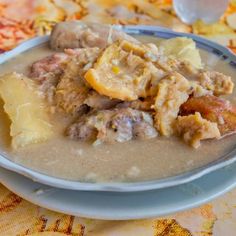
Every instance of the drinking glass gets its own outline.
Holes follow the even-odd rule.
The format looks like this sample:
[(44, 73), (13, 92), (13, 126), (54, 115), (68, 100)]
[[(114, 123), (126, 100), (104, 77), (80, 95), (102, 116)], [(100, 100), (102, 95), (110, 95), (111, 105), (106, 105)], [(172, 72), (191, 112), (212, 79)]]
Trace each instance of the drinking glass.
[(211, 23), (217, 21), (224, 12), (228, 6), (229, 0), (173, 0), (173, 5), (175, 10), (177, 14), (184, 23), (190, 24), (194, 22), (199, 19), (203, 20), (206, 23)]

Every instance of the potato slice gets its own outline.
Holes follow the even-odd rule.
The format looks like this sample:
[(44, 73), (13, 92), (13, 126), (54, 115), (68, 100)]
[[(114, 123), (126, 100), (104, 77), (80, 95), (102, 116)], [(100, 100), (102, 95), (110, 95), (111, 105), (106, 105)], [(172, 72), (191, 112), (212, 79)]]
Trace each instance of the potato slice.
[(164, 50), (164, 54), (172, 57), (179, 60), (188, 62), (192, 65), (197, 68), (202, 68), (202, 64), (200, 55), (195, 43), (192, 39), (184, 37), (177, 37), (175, 38), (170, 39), (166, 40), (163, 40), (160, 44), (160, 48), (161, 46)]
[(129, 101), (136, 100), (139, 96), (146, 97), (147, 95), (146, 90), (146, 86), (148, 82), (151, 78), (153, 71), (157, 70), (152, 63), (147, 61), (142, 57), (145, 53), (145, 48), (138, 44), (133, 44), (129, 42), (125, 41), (121, 41), (113, 44), (107, 48), (105, 50), (96, 63), (92, 69), (89, 69), (85, 75), (85, 78), (92, 88), (95, 89), (98, 93), (114, 98)]
[(8, 115), (11, 121), (10, 134), (12, 138), (12, 147), (15, 149), (26, 146), (26, 145), (36, 143), (47, 140), (52, 134), (52, 127), (49, 122), (49, 118), (47, 114), (46, 107), (43, 100), (36, 91), (37, 88), (35, 83), (31, 80), (20, 74), (14, 73), (4, 75), (0, 77), (0, 95), (4, 102), (4, 110)]

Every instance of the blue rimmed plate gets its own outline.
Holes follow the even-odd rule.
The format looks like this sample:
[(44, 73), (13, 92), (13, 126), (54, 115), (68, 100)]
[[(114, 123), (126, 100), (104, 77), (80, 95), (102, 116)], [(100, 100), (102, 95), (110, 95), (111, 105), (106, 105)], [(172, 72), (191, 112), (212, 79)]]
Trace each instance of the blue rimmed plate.
[[(11, 170), (28, 177), (38, 182), (60, 188), (75, 190), (105, 191), (118, 192), (128, 192), (150, 190), (169, 187), (189, 182), (215, 170), (235, 162), (236, 158), (236, 148), (231, 151), (217, 160), (203, 166), (179, 175), (174, 176), (162, 179), (141, 182), (129, 183), (87, 183), (62, 179), (46, 175), (35, 171), (13, 162), (2, 155), (0, 157), (0, 165), (5, 168)], [(226, 48), (218, 44), (195, 35), (174, 32), (170, 30), (158, 27), (150, 26), (126, 26), (120, 28), (129, 34), (153, 36), (160, 38), (170, 38), (180, 36), (186, 36), (191, 38), (196, 42), (198, 47), (202, 49), (218, 56), (218, 57), (234, 67), (236, 67), (236, 57)], [(28, 50), (44, 43), (50, 40), (48, 36), (35, 38), (24, 43), (10, 52), (5, 53), (0, 56), (0, 64)]]

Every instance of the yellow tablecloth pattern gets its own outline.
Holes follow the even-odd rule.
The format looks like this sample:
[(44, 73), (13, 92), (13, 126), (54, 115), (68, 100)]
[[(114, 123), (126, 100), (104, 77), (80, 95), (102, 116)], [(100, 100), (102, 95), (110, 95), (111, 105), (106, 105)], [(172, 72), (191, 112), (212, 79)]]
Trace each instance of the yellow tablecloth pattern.
[[(190, 32), (201, 35), (227, 46), (236, 52), (236, 0), (231, 0), (228, 8), (225, 13), (218, 22), (208, 25), (201, 21), (197, 21), (192, 25), (187, 25), (181, 22), (175, 14), (173, 10), (171, 0), (97, 0), (0, 0), (0, 53), (11, 49), (21, 42), (36, 35), (41, 35), (49, 33), (55, 23), (65, 20), (76, 19), (83, 19), (105, 23), (161, 25), (182, 32)], [(0, 184), (0, 236), (27, 235), (57, 236), (61, 235), (80, 236), (84, 235), (89, 236), (124, 236), (128, 235), (141, 236), (215, 236), (236, 236), (236, 189), (210, 203), (195, 209), (158, 219), (153, 219), (129, 221), (104, 221), (80, 218), (58, 213), (41, 208), (26, 201), (11, 192)]]

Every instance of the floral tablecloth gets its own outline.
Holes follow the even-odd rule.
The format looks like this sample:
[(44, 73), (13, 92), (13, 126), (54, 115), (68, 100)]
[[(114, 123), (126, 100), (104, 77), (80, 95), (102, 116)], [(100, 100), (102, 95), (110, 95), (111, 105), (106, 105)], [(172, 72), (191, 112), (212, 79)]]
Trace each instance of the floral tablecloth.
[[(83, 19), (105, 23), (116, 24), (144, 24), (165, 26), (181, 32), (189, 32), (201, 35), (224, 45), (236, 52), (236, 0), (231, 0), (228, 8), (225, 13), (218, 22), (208, 25), (201, 21), (197, 21), (192, 25), (187, 25), (181, 22), (176, 16), (172, 6), (172, 0), (86, 0), (0, 0), (0, 53), (11, 49), (21, 42), (36, 35), (48, 34), (55, 23), (65, 20), (78, 19)], [(124, 236), (128, 235), (141, 236), (188, 236), (192, 235), (197, 236), (236, 236), (236, 189), (211, 202), (198, 208), (162, 218), (144, 220), (126, 221), (104, 221), (80, 218), (50, 211), (29, 203), (11, 192), (0, 184), (0, 235), (4, 236), (19, 235), (40, 235), (44, 236), (48, 235), (99, 236)]]

